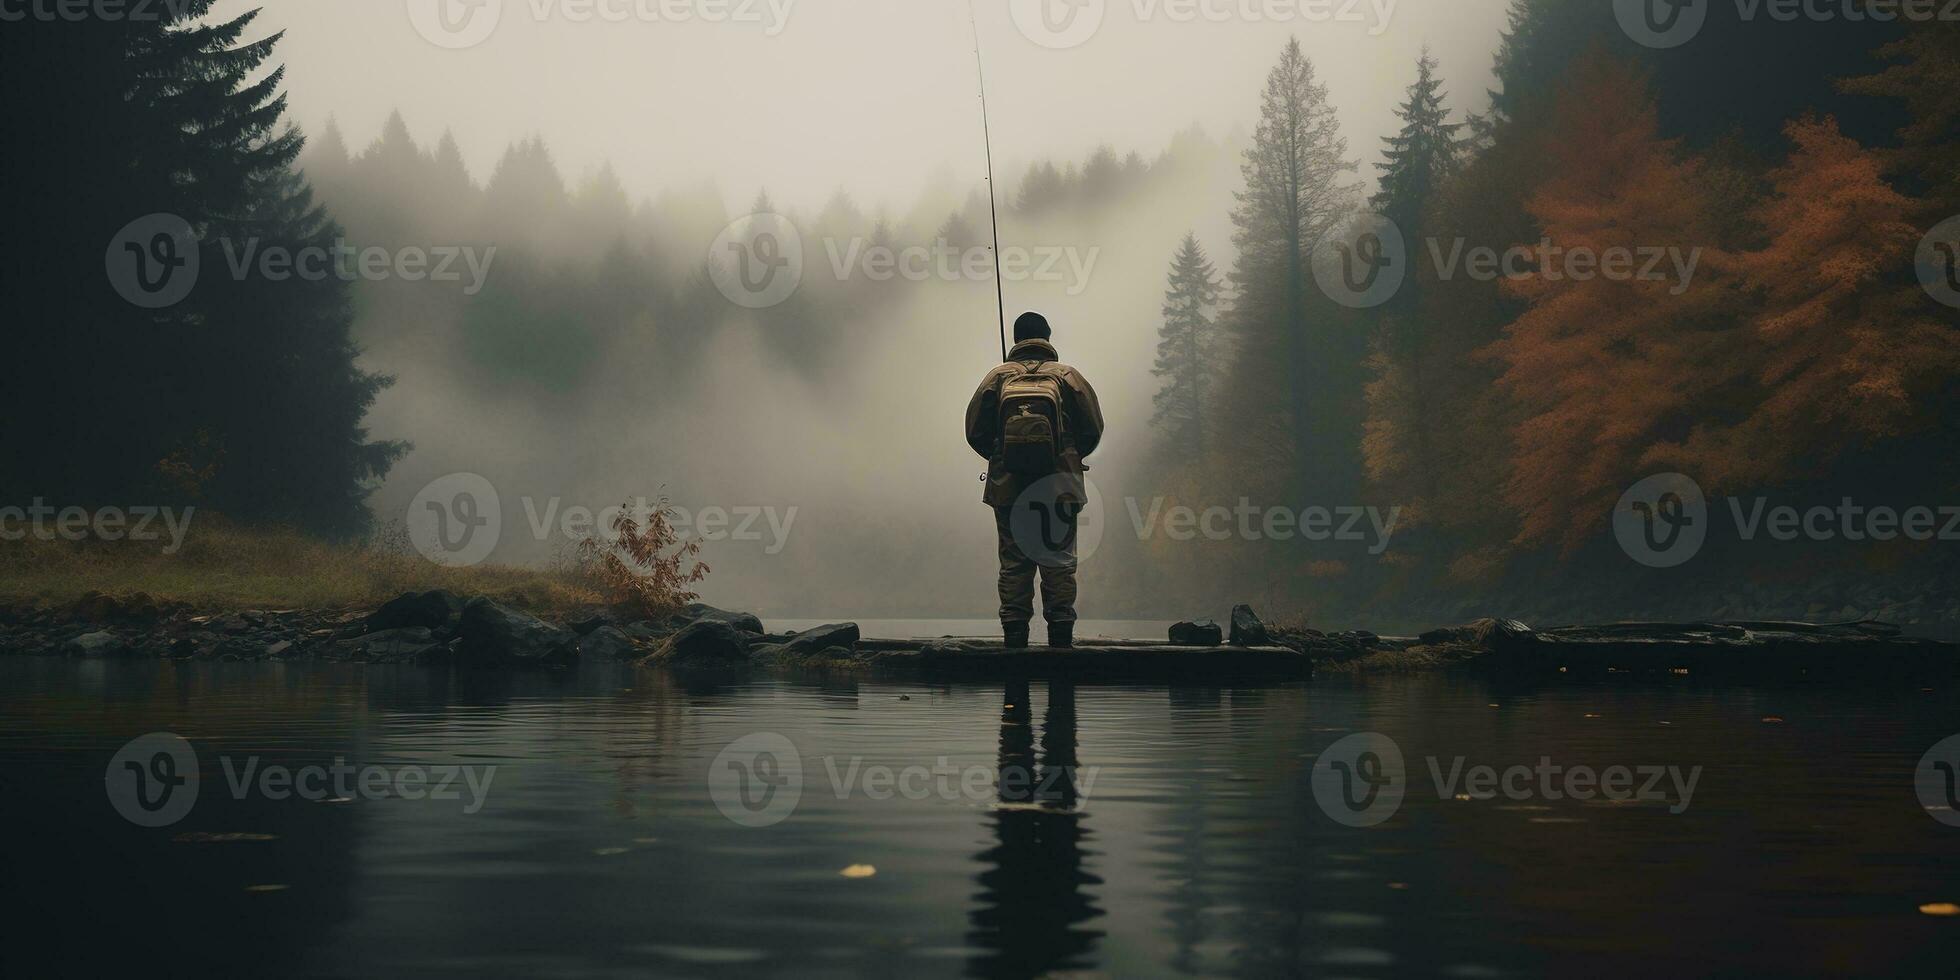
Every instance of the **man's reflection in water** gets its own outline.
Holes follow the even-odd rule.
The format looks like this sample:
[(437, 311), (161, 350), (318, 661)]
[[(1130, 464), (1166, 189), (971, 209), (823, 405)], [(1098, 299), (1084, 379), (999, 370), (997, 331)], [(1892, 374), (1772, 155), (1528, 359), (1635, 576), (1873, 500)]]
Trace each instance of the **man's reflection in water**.
[(969, 973), (980, 976), (1032, 976), (1055, 970), (1086, 968), (1089, 964), (1088, 954), (1103, 933), (1081, 926), (1101, 914), (1084, 889), (1101, 881), (1083, 870), (1083, 844), (1088, 835), (1082, 824), (1075, 778), (1077, 734), (1073, 683), (1051, 680), (1037, 762), (1028, 684), (1025, 680), (1008, 682), (1003, 699), (998, 766), (999, 804), (990, 816), (996, 843), (976, 856), (987, 867), (977, 876), (980, 887), (968, 940), (984, 952), (971, 962)]

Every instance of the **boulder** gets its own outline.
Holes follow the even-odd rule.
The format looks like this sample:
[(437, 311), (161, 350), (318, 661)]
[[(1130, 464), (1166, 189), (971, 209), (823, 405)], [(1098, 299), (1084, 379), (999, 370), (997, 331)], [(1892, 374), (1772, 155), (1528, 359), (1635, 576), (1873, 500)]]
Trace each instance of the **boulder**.
[(751, 634), (727, 622), (702, 618), (688, 625), (669, 637), (657, 650), (641, 662), (649, 664), (689, 667), (746, 665), (749, 660)]
[(506, 608), (484, 597), (476, 597), (464, 605), (458, 628), (461, 641), (458, 651), (464, 664), (471, 666), (568, 666), (576, 662), (578, 655), (578, 636), (572, 631), (551, 625), (525, 613)]
[(1209, 620), (1193, 622), (1180, 622), (1170, 627), (1168, 637), (1170, 644), (1178, 646), (1213, 647), (1221, 645), (1223, 638), (1223, 630), (1217, 625)]
[(705, 621), (727, 623), (747, 633), (762, 634), (764, 630), (761, 620), (754, 614), (743, 612), (724, 610), (701, 603), (692, 603), (687, 606), (685, 618), (689, 623)]
[(602, 625), (586, 633), (579, 642), (579, 656), (582, 661), (593, 662), (618, 662), (636, 659), (640, 653), (628, 635), (618, 628), (610, 625)]
[(406, 627), (368, 635), (355, 641), (361, 647), (363, 656), (358, 658), (374, 664), (420, 663), (442, 658), (448, 651), (427, 627)]
[(1265, 626), (1257, 617), (1249, 605), (1241, 604), (1233, 607), (1231, 612), (1229, 642), (1233, 645), (1250, 647), (1271, 645), (1272, 640)]
[(366, 618), (364, 624), (368, 632), (375, 632), (417, 627), (434, 630), (457, 625), (464, 603), (455, 595), (444, 590), (431, 590), (417, 593), (405, 593), (386, 603)]
[(658, 622), (646, 621), (619, 627), (620, 631), (630, 639), (657, 643), (672, 635), (679, 628)]
[(62, 652), (68, 655), (95, 658), (121, 656), (127, 652), (127, 647), (124, 641), (114, 633), (106, 630), (99, 630), (79, 635), (63, 643)]
[(125, 597), (117, 597), (98, 591), (91, 591), (74, 602), (67, 612), (72, 621), (86, 623), (128, 623), (137, 624), (153, 622), (160, 618), (162, 611), (154, 599), (146, 593), (138, 592)]
[(784, 645), (781, 652), (786, 656), (807, 657), (822, 653), (833, 648), (843, 648), (847, 656), (860, 638), (860, 629), (855, 622), (817, 626), (797, 634)]

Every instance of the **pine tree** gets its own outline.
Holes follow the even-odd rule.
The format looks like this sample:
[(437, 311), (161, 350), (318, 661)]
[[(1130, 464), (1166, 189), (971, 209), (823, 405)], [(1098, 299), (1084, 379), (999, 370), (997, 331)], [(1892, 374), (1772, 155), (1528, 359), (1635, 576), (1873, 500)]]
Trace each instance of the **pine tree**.
[(1337, 495), (1350, 474), (1358, 474), (1362, 349), (1312, 283), (1309, 264), (1314, 244), (1356, 209), (1359, 192), (1342, 178), (1356, 170), (1326, 91), (1296, 39), (1290, 40), (1266, 82), (1259, 121), (1241, 167), (1246, 187), (1237, 193), (1233, 218), (1238, 256), (1231, 276), (1236, 298), (1229, 318), (1238, 348), (1232, 371), (1229, 429), (1237, 444), (1232, 455), (1249, 478), (1279, 477), (1292, 485), (1272, 489), (1298, 492), (1313, 485)]
[(1156, 410), (1152, 423), (1158, 430), (1165, 453), (1181, 462), (1194, 462), (1202, 456), (1206, 445), (1206, 405), (1209, 393), (1206, 381), (1217, 371), (1214, 312), (1221, 288), (1215, 270), (1195, 236), (1187, 232), (1171, 265), (1162, 312), (1163, 320), (1153, 374), (1164, 381), (1154, 400)]
[(1911, 120), (1899, 133), (1900, 146), (1886, 155), (1889, 170), (1912, 179), (1912, 192), (1923, 195), (1924, 206), (1915, 216), (1928, 228), (1960, 211), (1960, 84), (1960, 24), (1945, 19), (1914, 23), (1907, 36), (1880, 49), (1879, 56), (1892, 63), (1876, 74), (1842, 81), (1839, 86), (1848, 93), (1901, 100)]
[[(10, 216), (41, 233), (1, 245), (11, 281), (14, 355), (22, 364), (89, 365), (86, 386), (66, 372), (21, 372), (4, 387), (6, 417), (46, 420), (19, 427), (0, 454), (0, 496), (45, 496), (74, 504), (219, 502), (236, 519), (274, 518), (325, 531), (357, 531), (366, 518), (361, 502), (366, 483), (384, 471), (402, 447), (369, 441), (359, 422), (383, 379), (357, 371), (348, 332), (347, 285), (339, 280), (227, 275), (227, 249), (330, 245), (334, 233), (293, 168), (305, 142), (284, 120), (283, 70), (266, 68), (281, 35), (246, 40), (256, 12), (214, 20), (209, 0), (156, 5), (155, 17), (9, 24), (1, 63), (10, 93), (0, 123), (17, 144), (0, 167)], [(98, 253), (132, 219), (161, 212), (186, 219), (198, 235), (202, 271), (185, 299), (161, 310), (140, 310), (120, 299), (100, 270), (83, 276), (73, 257)], [(171, 463), (192, 453), (220, 463), (191, 486), (175, 479)]]
[(1413, 242), (1418, 237), (1423, 215), (1432, 197), (1458, 169), (1461, 142), (1457, 134), (1464, 124), (1450, 122), (1441, 80), (1436, 74), (1438, 64), (1425, 47), (1418, 61), (1418, 76), (1408, 90), (1408, 98), (1395, 114), (1403, 121), (1399, 134), (1385, 138), (1384, 161), (1375, 165), (1381, 174), (1379, 191), (1369, 201), (1374, 210), (1395, 222)]

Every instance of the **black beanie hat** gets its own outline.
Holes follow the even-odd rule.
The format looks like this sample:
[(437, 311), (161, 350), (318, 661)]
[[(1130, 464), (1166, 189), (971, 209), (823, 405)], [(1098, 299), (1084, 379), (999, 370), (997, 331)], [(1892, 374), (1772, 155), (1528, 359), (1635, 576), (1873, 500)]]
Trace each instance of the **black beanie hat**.
[(1046, 318), (1040, 313), (1031, 311), (1023, 314), (1015, 321), (1013, 335), (1015, 344), (1032, 339), (1049, 340), (1052, 336), (1052, 330)]

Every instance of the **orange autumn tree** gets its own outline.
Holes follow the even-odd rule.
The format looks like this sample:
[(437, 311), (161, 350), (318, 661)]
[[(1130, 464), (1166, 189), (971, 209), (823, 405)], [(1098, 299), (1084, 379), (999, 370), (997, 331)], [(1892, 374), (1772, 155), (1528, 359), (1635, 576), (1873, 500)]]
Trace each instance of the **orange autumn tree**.
[[(1738, 354), (1758, 389), (1745, 415), (1733, 423), (1698, 426), (1677, 457), (1715, 485), (1749, 488), (1814, 475), (1808, 468), (1826, 466), (1844, 451), (1936, 421), (1940, 407), (1931, 396), (1960, 370), (1960, 337), (1938, 320), (1934, 303), (1913, 279), (1913, 255), (1922, 234), (1909, 219), (1919, 203), (1895, 191), (1882, 177), (1879, 156), (1841, 134), (1834, 118), (1797, 120), (1785, 128), (1795, 148), (1785, 165), (1770, 174), (1774, 190), (1755, 218), (1771, 235), (1767, 247), (1739, 256), (1738, 267), (1760, 305)], [(1676, 455), (1662, 448), (1655, 458)]]
[(1485, 352), (1503, 366), (1498, 383), (1520, 412), (1505, 500), (1519, 517), (1514, 546), (1535, 547), (1556, 543), (1568, 554), (1606, 525), (1617, 497), (1639, 476), (1650, 447), (1680, 437), (1704, 406), (1706, 394), (1733, 384), (1724, 350), (1735, 330), (1735, 295), (1729, 284), (1732, 257), (1718, 249), (1709, 194), (1697, 179), (1700, 162), (1680, 156), (1676, 141), (1660, 138), (1656, 109), (1644, 77), (1630, 65), (1595, 50), (1575, 62), (1543, 142), (1550, 175), (1525, 202), (1551, 246), (1603, 256), (1618, 250), (1669, 249), (1684, 257), (1699, 249), (1698, 262), (1684, 283), (1668, 260), (1652, 271), (1667, 273), (1662, 279), (1640, 277), (1645, 261), (1637, 258), (1625, 275), (1576, 278), (1558, 261), (1505, 284), (1529, 306)]

